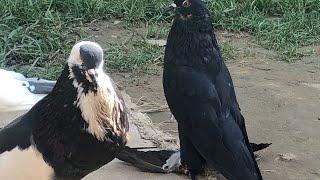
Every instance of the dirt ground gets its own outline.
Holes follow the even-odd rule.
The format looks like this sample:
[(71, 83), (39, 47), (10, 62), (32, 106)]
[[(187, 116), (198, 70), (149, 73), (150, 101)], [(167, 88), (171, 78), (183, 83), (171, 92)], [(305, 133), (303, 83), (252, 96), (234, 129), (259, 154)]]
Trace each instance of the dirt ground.
[[(270, 180), (282, 180), (286, 179), (295, 180), (311, 180), (320, 179), (320, 126), (320, 47), (307, 47), (315, 50), (314, 54), (293, 63), (288, 63), (279, 61), (275, 52), (262, 48), (249, 34), (235, 34), (228, 32), (217, 31), (218, 42), (229, 42), (234, 49), (234, 58), (226, 62), (232, 75), (241, 109), (246, 121), (247, 128), (251, 141), (256, 142), (269, 142), (273, 143), (271, 147), (258, 153), (260, 157), (258, 162), (263, 174), (264, 178)], [(154, 124), (158, 125), (162, 130), (177, 136), (176, 121), (172, 119), (164, 98), (162, 86), (162, 67), (158, 66), (152, 75), (148, 74), (113, 73), (111, 75), (115, 80), (132, 98), (151, 118)], [(115, 26), (113, 23), (91, 24), (88, 29), (94, 29), (92, 38), (103, 44), (107, 42), (122, 42), (127, 40), (130, 35), (130, 31), (123, 29), (121, 23)], [(99, 30), (95, 29), (98, 26)]]

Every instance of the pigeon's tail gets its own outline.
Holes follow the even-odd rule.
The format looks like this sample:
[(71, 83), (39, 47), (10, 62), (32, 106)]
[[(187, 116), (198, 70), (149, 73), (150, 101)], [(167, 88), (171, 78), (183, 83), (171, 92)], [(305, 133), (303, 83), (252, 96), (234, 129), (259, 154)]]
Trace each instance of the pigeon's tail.
[[(130, 164), (144, 172), (159, 173), (166, 173), (171, 172), (164, 168), (163, 167), (167, 161), (175, 151), (169, 150), (165, 150), (145, 151), (139, 151), (142, 149), (146, 149), (144, 148), (131, 148), (126, 146), (117, 157), (120, 160)], [(180, 160), (180, 156), (179, 154), (179, 158)]]
[[(130, 164), (144, 172), (157, 173), (168, 173), (173, 172), (181, 174), (187, 174), (185, 169), (181, 164), (180, 153), (179, 149), (178, 151), (168, 150), (142, 151), (142, 149), (151, 149), (149, 148), (131, 148), (126, 146), (117, 157), (120, 160)], [(250, 143), (254, 152), (259, 151), (268, 147), (272, 144), (270, 143), (262, 143), (258, 144), (254, 143)]]
[(27, 80), (29, 84), (29, 86), (27, 87), (30, 92), (34, 94), (49, 94), (52, 90), (54, 87), (56, 82), (54, 81), (42, 80), (30, 78), (30, 79)]
[(253, 151), (254, 152), (262, 150), (270, 146), (272, 143), (262, 143), (258, 144), (254, 143), (250, 143), (251, 146)]

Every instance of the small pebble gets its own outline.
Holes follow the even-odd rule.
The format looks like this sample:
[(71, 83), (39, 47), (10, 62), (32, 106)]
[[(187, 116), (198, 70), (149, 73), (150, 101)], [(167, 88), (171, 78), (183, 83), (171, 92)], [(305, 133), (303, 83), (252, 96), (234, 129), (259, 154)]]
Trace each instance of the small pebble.
[(115, 20), (113, 24), (116, 25), (122, 22), (118, 20), (116, 20), (116, 22)]
[(99, 31), (100, 29), (96, 27), (91, 27), (90, 29), (93, 31)]
[(282, 154), (279, 154), (279, 157), (276, 159), (283, 161), (291, 161), (296, 159), (297, 157), (295, 154), (291, 153), (286, 153)]
[(156, 45), (162, 47), (166, 45), (167, 41), (163, 39), (156, 40), (152, 39), (148, 39), (150, 40), (147, 40), (147, 43), (154, 45)]

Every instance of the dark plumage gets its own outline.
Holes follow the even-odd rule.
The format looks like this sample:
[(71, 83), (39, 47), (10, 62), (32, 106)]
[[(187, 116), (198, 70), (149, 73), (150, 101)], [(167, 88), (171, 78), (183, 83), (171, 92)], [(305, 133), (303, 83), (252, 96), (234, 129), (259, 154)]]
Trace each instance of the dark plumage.
[[(165, 173), (169, 172), (165, 170), (164, 171), (163, 166), (167, 160), (176, 151), (168, 150), (157, 150), (153, 151), (149, 150), (145, 151), (141, 151), (140, 152), (141, 148), (131, 148), (126, 146), (119, 154), (117, 157), (118, 159), (127, 163), (129, 163), (144, 172), (159, 173)], [(177, 170), (176, 168), (175, 171)]]
[[(48, 171), (46, 179), (80, 179), (95, 170), (114, 159), (125, 145), (127, 141), (128, 123), (126, 109), (121, 95), (112, 81), (102, 70), (102, 64), (103, 52), (100, 46), (96, 43), (84, 41), (76, 44), (72, 50), (67, 64), (61, 74), (52, 92), (40, 101), (28, 112), (0, 130), (0, 173), (1, 171), (1, 161), (9, 160), (3, 157), (11, 153), (14, 148), (18, 147), (20, 152), (26, 152), (33, 148), (36, 153), (39, 152), (47, 169), (52, 167), (52, 172)], [(10, 173), (21, 173), (22, 170), (14, 169), (16, 171)], [(34, 173), (38, 173), (39, 167), (35, 167)], [(83, 53), (83, 49), (88, 52)], [(28, 179), (28, 174), (24, 179)]]
[(202, 172), (204, 164), (213, 167), (223, 174), (226, 178), (234, 180), (253, 180), (262, 179), (261, 174), (250, 145), (245, 126), (245, 121), (242, 115), (237, 101), (231, 76), (222, 58), (213, 30), (210, 17), (210, 13), (202, 0), (175, 0), (177, 14), (169, 34), (165, 53), (165, 57), (163, 77), (163, 85), (166, 98), (169, 106), (178, 123), (182, 164), (187, 166), (194, 180), (197, 174)]
[[(176, 151), (171, 150), (145, 150), (150, 148), (131, 148), (126, 146), (117, 156), (118, 159), (127, 163), (128, 163), (144, 172), (157, 173), (169, 173), (173, 172), (174, 173), (187, 175), (188, 171), (184, 168), (186, 167), (181, 165), (180, 150)], [(250, 143), (254, 152), (262, 150), (270, 146), (270, 143), (259, 143), (261, 144)], [(206, 168), (208, 164), (203, 164), (203, 167)], [(142, 151), (141, 149), (146, 149)]]

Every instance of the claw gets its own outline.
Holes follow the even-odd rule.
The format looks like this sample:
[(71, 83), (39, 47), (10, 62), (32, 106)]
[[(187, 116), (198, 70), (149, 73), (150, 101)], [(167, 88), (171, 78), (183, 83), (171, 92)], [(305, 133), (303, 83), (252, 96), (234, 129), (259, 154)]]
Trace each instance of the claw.
[(178, 169), (178, 172), (185, 175), (189, 175), (190, 173), (190, 171), (189, 171), (187, 166), (185, 165), (180, 165)]

